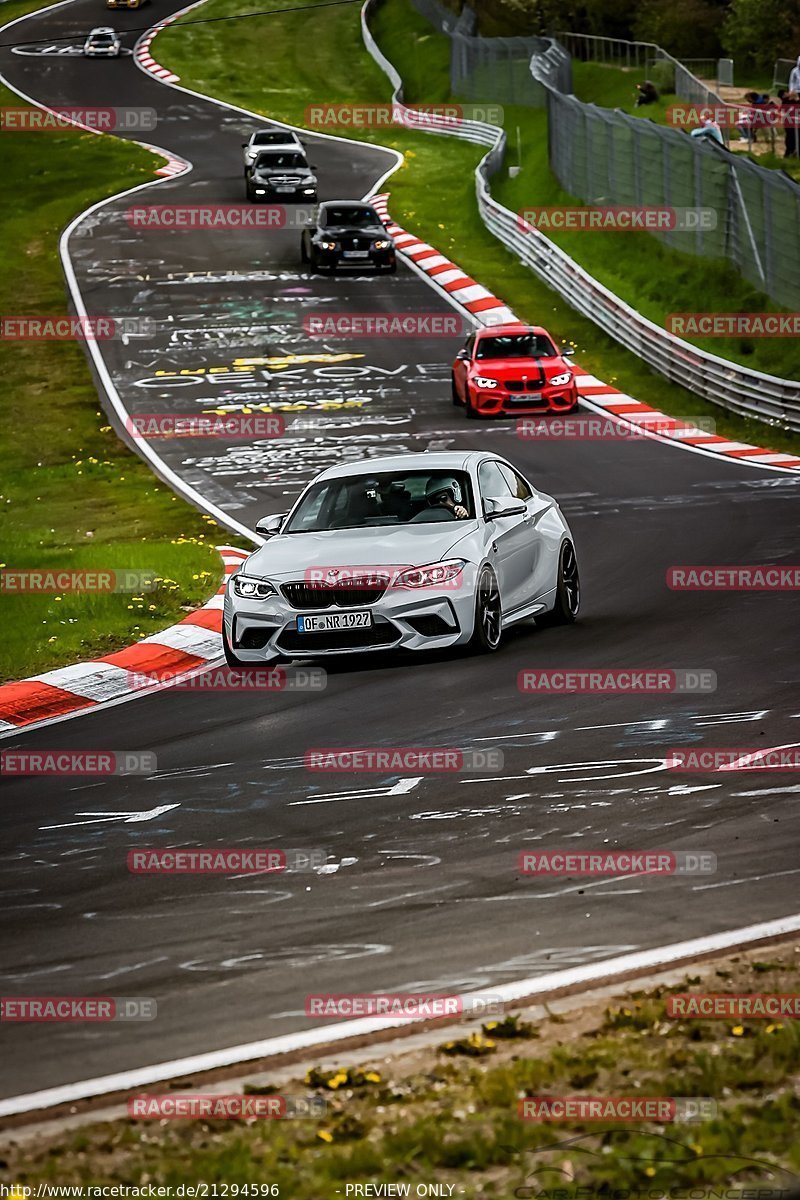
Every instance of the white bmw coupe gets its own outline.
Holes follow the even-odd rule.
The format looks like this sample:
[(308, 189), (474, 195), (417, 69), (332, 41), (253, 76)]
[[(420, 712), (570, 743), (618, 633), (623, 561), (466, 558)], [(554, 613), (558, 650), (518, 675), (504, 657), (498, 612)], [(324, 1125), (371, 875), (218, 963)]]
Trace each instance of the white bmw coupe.
[(223, 642), (226, 661), (233, 666), (393, 649), (422, 650), (464, 645), (485, 653), (498, 649), (504, 628), (530, 616), (543, 623), (570, 623), (576, 618), (580, 600), (579, 574), (573, 537), (555, 499), (532, 486), (510, 463), (487, 451), (447, 451), (405, 455), (337, 466), (324, 471), (307, 487), (288, 514), (265, 517), (255, 528), (266, 540), (228, 580), (224, 602)]

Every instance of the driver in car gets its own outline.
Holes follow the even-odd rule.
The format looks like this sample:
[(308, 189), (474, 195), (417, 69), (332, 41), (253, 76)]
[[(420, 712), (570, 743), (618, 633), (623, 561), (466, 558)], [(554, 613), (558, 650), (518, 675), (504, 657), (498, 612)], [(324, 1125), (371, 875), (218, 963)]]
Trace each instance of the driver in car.
[[(426, 486), (426, 503), (428, 507), (413, 518), (414, 521), (464, 519), (468, 517), (468, 511), (462, 502), (461, 486), (453, 476), (444, 475), (430, 477)], [(438, 510), (435, 514), (430, 511), (432, 509)]]

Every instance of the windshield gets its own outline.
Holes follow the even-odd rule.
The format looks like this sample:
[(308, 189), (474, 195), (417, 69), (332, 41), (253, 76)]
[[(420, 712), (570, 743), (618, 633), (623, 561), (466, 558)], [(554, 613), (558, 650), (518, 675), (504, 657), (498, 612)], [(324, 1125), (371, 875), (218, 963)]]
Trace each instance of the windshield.
[(536, 334), (515, 334), (517, 335), (484, 337), (478, 340), (475, 358), (479, 360), (514, 358), (536, 358), (557, 356), (557, 351), (548, 337)]
[(95, 44), (113, 44), (114, 36), (110, 34), (91, 34), (89, 40)]
[(253, 136), (251, 144), (256, 146), (269, 145), (276, 145), (293, 143), (297, 141), (292, 133), (283, 131), (267, 131), (258, 133)]
[(347, 206), (335, 207), (327, 206), (323, 211), (320, 222), (322, 226), (345, 226), (361, 228), (382, 224), (375, 210), (369, 207)]
[(257, 168), (266, 169), (292, 169), (305, 168), (307, 164), (304, 157), (300, 152), (270, 152), (259, 154), (255, 164)]
[(285, 527), (282, 533), (315, 532), (356, 528), (402, 526), (410, 524), (424, 524), (458, 519), (447, 503), (461, 505), (470, 518), (475, 513), (469, 478), (465, 472), (418, 470), (336, 478), (312, 485)]

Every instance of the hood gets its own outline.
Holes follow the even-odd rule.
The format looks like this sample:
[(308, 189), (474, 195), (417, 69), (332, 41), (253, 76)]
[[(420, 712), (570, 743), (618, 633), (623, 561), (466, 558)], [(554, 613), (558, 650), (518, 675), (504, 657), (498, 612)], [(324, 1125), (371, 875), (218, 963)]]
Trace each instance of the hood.
[(518, 379), (526, 377), (530, 379), (538, 379), (549, 371), (557, 373), (573, 369), (569, 362), (558, 357), (545, 357), (538, 359), (508, 358), (504, 359), (478, 360), (472, 364), (472, 370), (477, 374), (484, 374), (488, 377), (500, 379)]
[(397, 526), (278, 535), (270, 539), (245, 562), (242, 571), (263, 578), (287, 580), (303, 578), (305, 572), (313, 568), (332, 568), (421, 566), (447, 558), (455, 545), (478, 528), (478, 521), (470, 520), (412, 524)]

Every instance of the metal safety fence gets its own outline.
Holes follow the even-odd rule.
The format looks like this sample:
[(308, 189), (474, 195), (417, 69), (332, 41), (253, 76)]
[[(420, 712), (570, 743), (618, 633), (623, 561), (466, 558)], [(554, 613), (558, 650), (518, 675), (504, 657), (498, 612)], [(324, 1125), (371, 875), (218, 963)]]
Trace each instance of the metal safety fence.
[[(670, 380), (700, 396), (739, 415), (758, 418), (800, 432), (800, 383), (761, 373), (695, 347), (642, 316), (594, 278), (542, 232), (521, 222), (519, 216), (491, 197), (490, 180), (503, 166), (507, 142), (503, 129), (478, 121), (447, 122), (439, 129), (419, 122), (403, 103), (402, 78), (377, 45), (369, 30), (368, 16), (383, 0), (365, 0), (362, 10), (362, 33), (366, 49), (392, 82), (393, 96), (409, 128), (444, 134), (490, 147), (475, 170), (476, 194), (479, 211), (488, 230), (575, 309)], [(593, 108), (544, 84), (549, 112), (554, 100), (572, 103), (580, 110)], [(726, 151), (700, 145), (690, 152), (715, 156), (712, 161), (725, 161)], [(531, 62), (531, 72), (541, 82), (549, 71), (537, 61)], [(662, 132), (693, 146), (693, 141), (676, 131), (660, 127)], [(675, 194), (666, 202), (676, 206), (693, 202)], [(765, 175), (754, 164), (742, 163)], [(627, 118), (647, 128), (649, 123)]]
[(500, 37), (484, 38), (476, 35), (477, 17), (469, 5), (465, 5), (458, 16), (436, 0), (411, 0), (417, 11), (450, 40), (450, 85), (452, 93), (463, 99), (513, 105), (540, 105), (543, 101), (540, 88), (531, 76), (530, 64), (533, 54), (545, 56), (549, 79), (560, 91), (572, 91), (571, 57), (550, 39), (538, 37)]
[(632, 41), (563, 31), (559, 31), (555, 36), (559, 42), (572, 57), (580, 61), (589, 61), (631, 69), (635, 67), (644, 72), (654, 72), (662, 89), (671, 92), (680, 99), (698, 105), (722, 105), (723, 101), (717, 92), (701, 80), (684, 64), (655, 43)]

